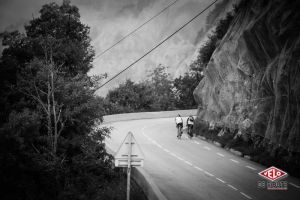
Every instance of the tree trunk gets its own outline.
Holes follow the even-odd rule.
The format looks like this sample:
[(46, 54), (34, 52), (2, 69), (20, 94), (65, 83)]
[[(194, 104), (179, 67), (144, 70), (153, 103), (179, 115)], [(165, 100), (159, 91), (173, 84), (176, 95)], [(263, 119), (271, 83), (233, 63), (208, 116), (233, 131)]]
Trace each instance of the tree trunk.
[(57, 149), (58, 132), (57, 127), (58, 120), (57, 122), (56, 110), (56, 107), (54, 93), (54, 83), (53, 72), (52, 70), (54, 69), (51, 69), (51, 89), (52, 105), (53, 113), (54, 129), (54, 145), (53, 152), (55, 156)]

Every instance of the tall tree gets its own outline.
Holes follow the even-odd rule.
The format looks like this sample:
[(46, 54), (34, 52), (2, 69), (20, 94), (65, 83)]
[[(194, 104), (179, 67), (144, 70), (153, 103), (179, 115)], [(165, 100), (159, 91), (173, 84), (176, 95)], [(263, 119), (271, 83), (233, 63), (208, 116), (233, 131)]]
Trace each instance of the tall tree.
[(62, 70), (73, 76), (79, 73), (85, 74), (92, 67), (91, 63), (94, 55), (94, 51), (91, 47), (89, 33), (89, 27), (81, 23), (79, 11), (77, 7), (70, 5), (70, 0), (64, 0), (62, 5), (58, 5), (55, 3), (45, 4), (40, 11), (40, 15), (38, 18), (31, 20), (28, 26), (25, 26), (26, 34), (31, 40), (35, 56), (44, 57), (44, 52), (41, 48), (40, 42), (42, 38), (53, 38), (53, 59), (56, 64), (61, 65)]
[(103, 110), (100, 106), (99, 100), (94, 94), (99, 84), (100, 77), (87, 77), (87, 72), (90, 68), (94, 52), (91, 47), (88, 34), (89, 28), (80, 22), (80, 16), (77, 8), (70, 5), (69, 0), (60, 5), (54, 3), (47, 4), (41, 9), (39, 17), (30, 21), (29, 25), (25, 27), (26, 34), (15, 32), (1, 34), (5, 47), (0, 62), (0, 69), (3, 74), (0, 89), (1, 94), (0, 103), (1, 112), (0, 135), (0, 176), (5, 178), (0, 178), (0, 184), (5, 193), (0, 195), (2, 199), (59, 199), (95, 199), (103, 197), (104, 191), (103, 186), (113, 175), (111, 165), (111, 157), (106, 153), (103, 142), (104, 138), (109, 134), (109, 129), (97, 127), (102, 120)]
[(152, 110), (170, 110), (175, 109), (175, 99), (173, 89), (173, 83), (171, 79), (170, 80), (170, 76), (166, 71), (166, 67), (160, 64), (148, 75), (149, 80), (148, 84), (152, 87), (153, 94), (155, 98), (155, 100), (152, 105)]
[(196, 76), (192, 74), (191, 76), (189, 73), (185, 73), (184, 76), (181, 76), (177, 78), (174, 80), (174, 84), (176, 100), (176, 107), (182, 109), (189, 109), (196, 108), (196, 103), (193, 95), (193, 91), (194, 91), (199, 82)]

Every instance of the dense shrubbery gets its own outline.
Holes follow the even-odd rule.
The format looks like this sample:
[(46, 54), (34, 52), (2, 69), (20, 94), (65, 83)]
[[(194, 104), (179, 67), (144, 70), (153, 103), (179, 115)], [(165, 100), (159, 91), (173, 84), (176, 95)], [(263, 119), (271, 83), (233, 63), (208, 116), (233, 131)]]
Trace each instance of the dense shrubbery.
[(90, 69), (94, 53), (90, 43), (89, 28), (81, 23), (78, 9), (70, 5), (69, 1), (64, 1), (61, 6), (54, 3), (47, 4), (42, 7), (39, 17), (30, 21), (29, 25), (25, 27), (26, 34), (22, 34), (16, 31), (11, 33), (7, 32), (1, 34), (4, 48), (0, 62), (0, 89), (1, 93), (0, 102), (0, 177), (1, 199), (90, 199), (124, 199), (126, 182), (122, 171), (113, 168), (111, 155), (107, 154), (103, 142), (104, 138), (109, 135), (109, 129), (98, 127), (101, 122), (104, 111), (100, 103), (101, 99), (94, 94), (102, 77), (88, 77), (86, 72)]
[(125, 83), (119, 85), (116, 89), (109, 91), (105, 99), (103, 99), (103, 103), (105, 110), (107, 114), (126, 113), (132, 112), (155, 111), (162, 111), (180, 109), (189, 109), (196, 108), (196, 103), (193, 97), (193, 91), (198, 83), (196, 79), (190, 77), (187, 73), (185, 76), (181, 76), (173, 81), (170, 78), (168, 73), (166, 73), (166, 67), (160, 65), (152, 71), (148, 76), (147, 80), (139, 83), (135, 83), (128, 79)]

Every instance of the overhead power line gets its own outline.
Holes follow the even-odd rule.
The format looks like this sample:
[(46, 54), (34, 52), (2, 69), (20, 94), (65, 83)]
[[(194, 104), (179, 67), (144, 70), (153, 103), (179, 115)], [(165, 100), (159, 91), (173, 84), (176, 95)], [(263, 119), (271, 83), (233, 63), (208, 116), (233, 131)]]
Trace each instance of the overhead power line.
[(175, 0), (155, 15), (139, 26), (130, 32), (126, 35), (111, 46), (103, 51), (99, 54), (97, 56), (96, 55), (94, 60), (100, 57), (108, 51), (117, 45), (131, 35), (137, 31), (145, 25), (151, 21), (155, 18), (157, 17), (170, 7), (174, 5), (174, 4), (178, 1), (180, 0)]
[(178, 29), (166, 38), (151, 49), (142, 56), (128, 66), (118, 73), (112, 77), (107, 81), (99, 87), (99, 89), (101, 88), (111, 81), (117, 77), (122, 73), (131, 67), (142, 59), (153, 51), (169, 39), (177, 33), (194, 20), (198, 17), (213, 5), (219, 0), (215, 0), (214, 2), (209, 5), (204, 9), (196, 15), (193, 18), (188, 21)]

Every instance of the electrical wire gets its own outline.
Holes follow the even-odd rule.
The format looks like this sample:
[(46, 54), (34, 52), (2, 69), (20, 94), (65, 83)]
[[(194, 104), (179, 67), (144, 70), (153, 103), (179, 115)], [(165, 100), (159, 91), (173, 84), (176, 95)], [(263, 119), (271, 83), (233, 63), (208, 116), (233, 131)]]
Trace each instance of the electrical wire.
[(139, 26), (132, 31), (130, 32), (126, 35), (111, 46), (103, 51), (99, 54), (96, 56), (95, 56), (94, 60), (98, 59), (100, 57), (108, 51), (117, 45), (131, 35), (137, 31), (145, 25), (151, 21), (155, 18), (157, 17), (170, 7), (174, 5), (177, 1), (178, 1), (180, 0), (175, 0), (155, 15)]
[(169, 39), (181, 30), (198, 17), (213, 5), (219, 0), (215, 0), (214, 2), (209, 5), (204, 9), (196, 15), (191, 19), (188, 21), (178, 29), (170, 35), (147, 52), (142, 56), (125, 68), (119, 72), (103, 84), (97, 89), (99, 89), (101, 88), (111, 81), (117, 77), (122, 73), (127, 70), (142, 59), (153, 51)]

